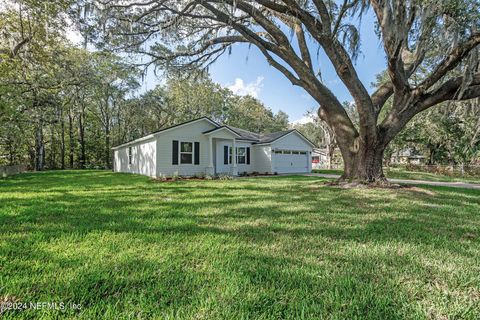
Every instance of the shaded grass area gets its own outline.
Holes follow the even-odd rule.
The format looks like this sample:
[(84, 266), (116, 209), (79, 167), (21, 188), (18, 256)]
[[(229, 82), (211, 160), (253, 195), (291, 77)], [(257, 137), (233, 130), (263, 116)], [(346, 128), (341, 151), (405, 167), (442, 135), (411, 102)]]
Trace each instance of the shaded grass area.
[[(405, 169), (399, 168), (384, 168), (385, 177), (393, 179), (420, 180), (432, 181), (447, 182), (459, 182), (480, 183), (480, 177), (455, 177), (425, 172), (409, 171)], [(311, 171), (315, 173), (330, 174), (334, 174), (341, 175), (344, 171), (340, 169), (315, 169)]]
[(146, 177), (102, 171), (65, 171), (25, 174), (0, 181), (0, 298), (24, 302), (59, 302), (80, 304), (82, 309), (6, 311), (2, 315), (5, 319), (52, 317), (116, 319), (120, 318), (213, 319), (437, 319), (441, 318), (478, 319), (480, 314), (480, 191), (435, 187), (394, 190), (363, 189), (344, 190), (325, 186), (321, 178), (300, 176), (240, 179), (232, 181), (184, 181), (163, 183), (155, 182)]

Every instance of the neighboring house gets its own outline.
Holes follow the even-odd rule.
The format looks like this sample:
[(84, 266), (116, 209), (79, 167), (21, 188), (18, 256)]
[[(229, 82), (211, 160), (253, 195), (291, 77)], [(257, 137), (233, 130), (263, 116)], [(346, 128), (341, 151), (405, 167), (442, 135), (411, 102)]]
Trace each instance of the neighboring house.
[(420, 165), (425, 164), (426, 160), (426, 157), (417, 153), (416, 151), (409, 148), (407, 148), (394, 153), (391, 156), (391, 164), (407, 164)]
[(326, 149), (314, 148), (312, 151), (312, 169), (316, 169), (327, 168), (328, 166), (328, 154)]
[(243, 172), (276, 173), (305, 173), (311, 171), (311, 153), (314, 146), (311, 142), (295, 129), (267, 134), (260, 134), (229, 126), (220, 124), (206, 117), (193, 120), (163, 129), (143, 137), (112, 148), (114, 152), (114, 171), (136, 173), (154, 177), (174, 175), (191, 176), (199, 174), (227, 174), (236, 175)]

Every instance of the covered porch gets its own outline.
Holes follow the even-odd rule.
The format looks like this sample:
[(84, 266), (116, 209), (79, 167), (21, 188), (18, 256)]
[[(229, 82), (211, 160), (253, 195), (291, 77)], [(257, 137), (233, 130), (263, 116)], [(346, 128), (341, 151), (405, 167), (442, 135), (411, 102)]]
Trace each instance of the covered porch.
[[(238, 170), (236, 149), (237, 139), (241, 136), (227, 127), (223, 126), (203, 133), (208, 137), (208, 165), (206, 169), (206, 174), (210, 175), (223, 174), (238, 175)], [(219, 157), (219, 153), (221, 153), (221, 157)]]

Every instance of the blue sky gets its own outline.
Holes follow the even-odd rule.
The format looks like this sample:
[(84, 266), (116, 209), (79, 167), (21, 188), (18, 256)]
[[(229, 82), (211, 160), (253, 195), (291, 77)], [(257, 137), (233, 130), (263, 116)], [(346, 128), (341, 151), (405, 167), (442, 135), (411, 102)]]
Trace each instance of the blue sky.
[[(267, 63), (264, 57), (256, 47), (245, 44), (236, 44), (230, 55), (226, 54), (217, 60), (209, 69), (212, 79), (225, 87), (230, 87), (236, 94), (251, 94), (255, 96), (275, 112), (281, 110), (287, 113), (291, 122), (302, 119), (307, 111), (318, 105), (302, 88), (294, 86), (278, 71)], [(363, 19), (361, 23), (361, 53), (355, 63), (360, 78), (369, 91), (372, 91), (371, 83), (375, 80), (375, 76), (385, 69), (386, 65), (383, 47), (374, 32), (374, 18), (371, 11)], [(313, 52), (317, 52), (312, 43), (311, 50), (316, 67), (320, 66), (323, 81), (337, 96), (341, 102), (353, 100), (337, 76), (333, 68), (324, 54), (320, 53), (318, 60)], [(153, 72), (149, 72), (143, 86), (143, 90), (152, 88), (162, 80), (154, 77)]]

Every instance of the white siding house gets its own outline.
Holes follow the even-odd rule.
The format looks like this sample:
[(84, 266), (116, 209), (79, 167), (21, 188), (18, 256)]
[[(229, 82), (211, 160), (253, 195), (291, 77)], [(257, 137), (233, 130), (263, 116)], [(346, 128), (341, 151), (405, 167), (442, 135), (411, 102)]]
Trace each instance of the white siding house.
[(260, 134), (229, 126), (219, 124), (208, 118), (203, 117), (152, 133), (144, 137), (114, 147), (114, 171), (140, 174), (155, 177), (163, 175), (169, 176), (176, 174), (186, 176), (191, 176), (199, 174), (229, 174), (236, 175), (243, 172), (276, 173), (305, 173), (311, 171), (311, 153), (314, 145), (296, 130), (291, 130), (267, 134)]

